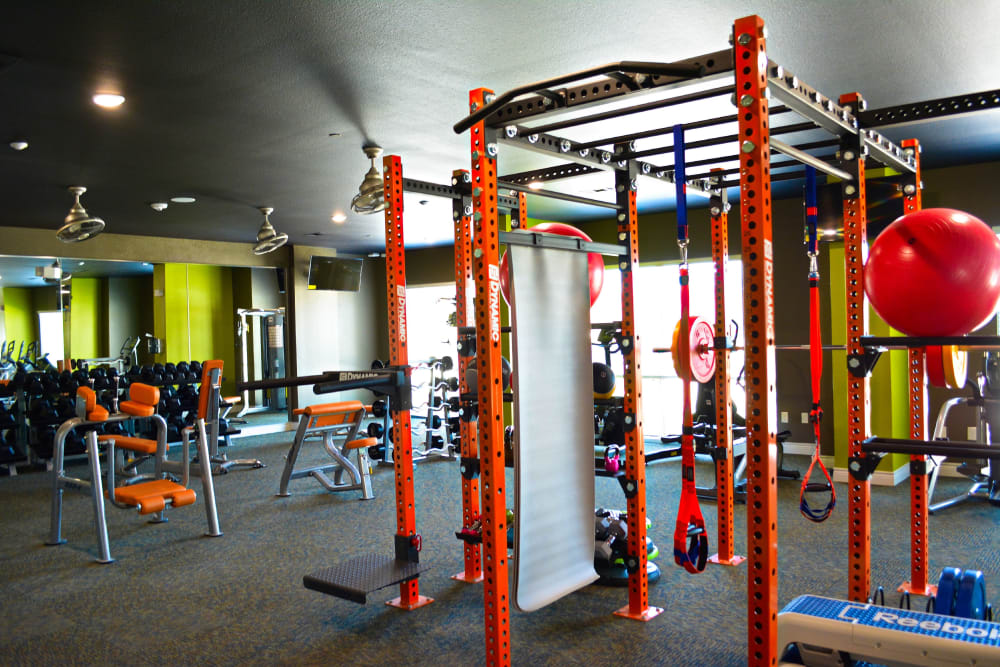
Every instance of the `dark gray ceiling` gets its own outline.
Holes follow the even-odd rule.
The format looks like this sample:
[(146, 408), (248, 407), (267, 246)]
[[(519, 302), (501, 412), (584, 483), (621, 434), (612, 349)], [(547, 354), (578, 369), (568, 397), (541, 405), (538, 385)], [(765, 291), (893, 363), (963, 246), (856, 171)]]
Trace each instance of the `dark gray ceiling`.
[[(673, 61), (725, 48), (733, 18), (760, 13), (769, 27), (769, 56), (830, 96), (858, 89), (877, 108), (1000, 87), (996, 27), (1000, 22), (1000, 4), (992, 1), (826, 1), (818, 0), (594, 2), (509, 0), (505, 2), (373, 1), (176, 0), (36, 2), (5, 2), (0, 33), (0, 225), (57, 229), (72, 202), (66, 186), (87, 185), (83, 203), (115, 232), (249, 242), (262, 221), (256, 206), (274, 206), (273, 223), (296, 243), (334, 247), (346, 253), (381, 248), (383, 217), (349, 214), (349, 203), (368, 165), (360, 146), (369, 140), (402, 157), (406, 176), (446, 183), (453, 169), (468, 167), (467, 140), (450, 129), (466, 112), (468, 89), (484, 85), (497, 91), (608, 62), (624, 60)], [(912, 135), (924, 142), (926, 167), (1000, 159), (998, 111), (886, 131), (893, 139)], [(446, 243), (452, 237), (449, 207), (407, 196), (407, 245)], [(128, 98), (122, 109), (104, 112), (89, 101), (100, 87), (119, 88)], [(501, 154), (501, 174), (544, 166), (535, 156)], [(580, 215), (576, 208), (537, 204), (533, 197), (529, 212), (541, 218), (564, 219)], [(199, 201), (155, 213), (147, 204), (190, 193)], [(639, 200), (647, 209), (670, 205), (668, 191), (653, 188)], [(16, 138), (30, 142), (29, 149), (17, 153), (5, 145)], [(334, 210), (348, 211), (348, 222), (335, 226), (329, 219)], [(594, 197), (601, 183), (574, 186)]]

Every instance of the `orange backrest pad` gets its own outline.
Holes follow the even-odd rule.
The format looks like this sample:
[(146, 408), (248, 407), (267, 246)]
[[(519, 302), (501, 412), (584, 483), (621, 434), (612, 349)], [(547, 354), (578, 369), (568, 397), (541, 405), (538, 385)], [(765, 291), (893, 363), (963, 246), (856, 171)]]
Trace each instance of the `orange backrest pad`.
[(204, 362), (201, 383), (199, 400), (198, 417), (202, 419), (207, 419), (208, 407), (208, 399), (210, 391), (211, 371), (217, 368), (220, 372), (220, 384), (221, 382), (221, 373), (223, 366), (223, 360), (209, 360)]
[(160, 399), (160, 395), (159, 388), (157, 387), (142, 383), (135, 383), (129, 386), (129, 399), (134, 402), (140, 403), (150, 406), (156, 406)]
[(364, 408), (360, 401), (344, 401), (332, 403), (312, 405), (303, 409), (303, 413), (309, 418), (316, 418), (313, 426), (318, 427), (329, 426), (348, 423), (356, 418), (356, 413)]
[(90, 387), (82, 386), (77, 388), (77, 396), (85, 399), (85, 411), (88, 413), (92, 411), (96, 405), (96, 393)]

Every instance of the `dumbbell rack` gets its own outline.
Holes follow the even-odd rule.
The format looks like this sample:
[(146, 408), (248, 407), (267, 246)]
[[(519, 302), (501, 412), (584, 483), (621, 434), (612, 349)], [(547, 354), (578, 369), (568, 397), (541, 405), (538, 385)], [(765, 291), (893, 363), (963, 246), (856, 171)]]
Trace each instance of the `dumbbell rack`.
[(457, 378), (446, 379), (445, 374), (451, 365), (437, 362), (429, 365), (430, 374), (427, 407), (424, 429), (424, 440), (423, 451), (414, 451), (414, 461), (418, 462), (435, 458), (455, 459), (456, 442), (453, 441), (457, 431), (447, 415), (451, 408), (448, 393), (458, 389)]
[[(168, 444), (176, 444), (181, 442), (181, 431), (192, 421), (191, 416), (198, 410), (198, 391), (187, 394), (183, 386), (197, 387), (201, 381), (200, 367), (193, 365), (201, 362), (180, 362), (176, 364), (155, 364), (134, 368), (128, 377), (133, 381), (138, 381), (160, 388), (161, 398), (156, 410), (168, 422)], [(185, 395), (180, 394), (184, 391)]]

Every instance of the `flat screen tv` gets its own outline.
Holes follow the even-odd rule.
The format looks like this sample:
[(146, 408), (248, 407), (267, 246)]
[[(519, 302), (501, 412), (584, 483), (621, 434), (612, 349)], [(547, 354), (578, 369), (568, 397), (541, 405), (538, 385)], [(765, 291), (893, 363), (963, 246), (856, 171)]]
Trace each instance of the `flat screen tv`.
[(309, 289), (345, 291), (357, 292), (360, 288), (363, 259), (321, 256), (311, 256), (308, 284)]

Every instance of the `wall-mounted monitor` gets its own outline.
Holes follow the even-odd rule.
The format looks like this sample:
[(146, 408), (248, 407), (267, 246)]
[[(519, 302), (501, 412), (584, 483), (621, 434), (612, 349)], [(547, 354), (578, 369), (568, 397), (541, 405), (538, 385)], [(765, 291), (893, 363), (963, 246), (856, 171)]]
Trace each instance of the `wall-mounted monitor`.
[(357, 292), (360, 288), (363, 259), (321, 256), (311, 256), (308, 284), (308, 289), (347, 291)]

